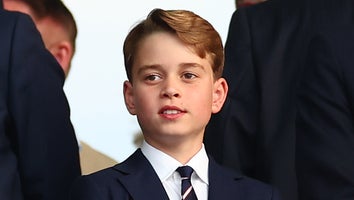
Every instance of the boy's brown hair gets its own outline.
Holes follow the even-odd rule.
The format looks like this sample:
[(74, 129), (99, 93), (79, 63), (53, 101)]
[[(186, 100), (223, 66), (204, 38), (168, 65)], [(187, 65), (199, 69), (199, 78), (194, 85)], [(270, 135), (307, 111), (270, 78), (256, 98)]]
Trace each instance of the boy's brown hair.
[(209, 22), (192, 12), (184, 10), (170, 10), (154, 9), (149, 14), (146, 19), (138, 24), (130, 31), (125, 40), (123, 48), (125, 67), (128, 79), (131, 83), (132, 79), (132, 66), (140, 43), (143, 39), (152, 34), (158, 32), (167, 32), (175, 35), (183, 42), (191, 48), (199, 57), (203, 58), (210, 57), (211, 65), (212, 66), (215, 80), (221, 77), (224, 64), (224, 52), (221, 37)]

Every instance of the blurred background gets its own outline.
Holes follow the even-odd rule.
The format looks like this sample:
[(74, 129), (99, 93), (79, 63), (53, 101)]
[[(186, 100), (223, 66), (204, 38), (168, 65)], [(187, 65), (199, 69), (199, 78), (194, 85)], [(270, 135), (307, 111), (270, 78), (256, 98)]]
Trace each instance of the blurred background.
[(122, 2), (115, 0), (63, 0), (74, 16), (78, 27), (77, 47), (72, 63), (71, 71), (65, 83), (64, 89), (71, 107), (71, 118), (78, 138), (120, 162), (127, 158), (136, 148), (134, 141), (134, 135), (140, 131), (136, 118), (128, 113), (125, 107), (123, 97), (123, 82), (126, 78), (122, 50), (124, 39), (130, 29), (154, 8), (173, 9), (186, 9), (194, 12), (209, 21), (219, 33), (225, 44), (230, 19), (235, 7), (235, 1), (172, 0), (131, 0)]

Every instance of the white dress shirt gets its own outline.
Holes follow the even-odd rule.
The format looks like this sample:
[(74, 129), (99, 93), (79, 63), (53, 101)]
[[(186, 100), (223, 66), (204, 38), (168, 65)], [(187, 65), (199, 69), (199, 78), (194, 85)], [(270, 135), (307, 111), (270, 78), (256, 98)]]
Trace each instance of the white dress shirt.
[[(174, 171), (179, 167), (184, 165), (172, 157), (148, 144), (148, 143), (144, 141), (141, 148), (143, 155), (148, 159), (158, 176), (161, 181), (164, 188), (170, 200), (178, 200), (182, 199), (181, 194), (181, 178), (178, 172)], [(208, 178), (208, 168), (209, 160), (203, 144), (202, 147), (198, 153), (186, 164), (194, 169), (191, 179), (192, 185), (199, 200), (208, 200), (208, 187), (209, 183)]]

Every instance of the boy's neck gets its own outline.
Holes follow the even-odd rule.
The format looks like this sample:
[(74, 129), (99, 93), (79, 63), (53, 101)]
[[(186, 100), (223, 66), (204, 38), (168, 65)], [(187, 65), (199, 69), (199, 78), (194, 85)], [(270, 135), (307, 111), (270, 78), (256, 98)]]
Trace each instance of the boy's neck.
[(183, 142), (177, 142), (174, 140), (168, 140), (174, 142), (169, 142), (162, 145), (158, 143), (149, 141), (150, 140), (145, 141), (148, 143), (152, 146), (167, 154), (175, 159), (181, 163), (184, 164), (188, 163), (189, 160), (201, 150), (202, 146), (202, 139), (194, 140), (192, 140), (188, 139)]

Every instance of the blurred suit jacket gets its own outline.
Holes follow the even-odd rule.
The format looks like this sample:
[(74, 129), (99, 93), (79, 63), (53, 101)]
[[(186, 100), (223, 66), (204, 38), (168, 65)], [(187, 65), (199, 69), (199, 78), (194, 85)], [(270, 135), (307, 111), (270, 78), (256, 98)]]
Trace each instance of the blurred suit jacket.
[(306, 62), (306, 68), (301, 79), (298, 95), (298, 111), (296, 123), (297, 140), (296, 145), (296, 155), (299, 191), (299, 199), (309, 200), (314, 199), (328, 200), (332, 199), (349, 200), (354, 199), (354, 23), (349, 27), (330, 27), (329, 29), (321, 30), (313, 39), (310, 44), (309, 52)]
[(291, 200), (297, 199), (297, 185), (295, 167), (295, 120), (296, 114), (295, 101), (298, 79), (302, 74), (305, 58), (307, 54), (309, 41), (314, 30), (320, 27), (353, 23), (354, 8), (352, 0), (269, 0), (253, 6), (237, 9), (233, 15), (230, 23), (228, 35), (225, 47), (225, 61), (224, 76), (227, 80), (229, 85), (229, 92), (228, 97), (221, 112), (213, 116), (206, 130), (205, 140), (206, 150), (221, 164), (232, 168), (241, 170), (244, 174), (272, 184), (279, 188), (284, 199)]
[(67, 198), (69, 188), (73, 180), (80, 175), (80, 170), (78, 146), (70, 119), (69, 107), (63, 91), (64, 74), (54, 57), (46, 50), (38, 32), (29, 16), (22, 14), (3, 10), (0, 4), (0, 137), (0, 200), (61, 200)]

